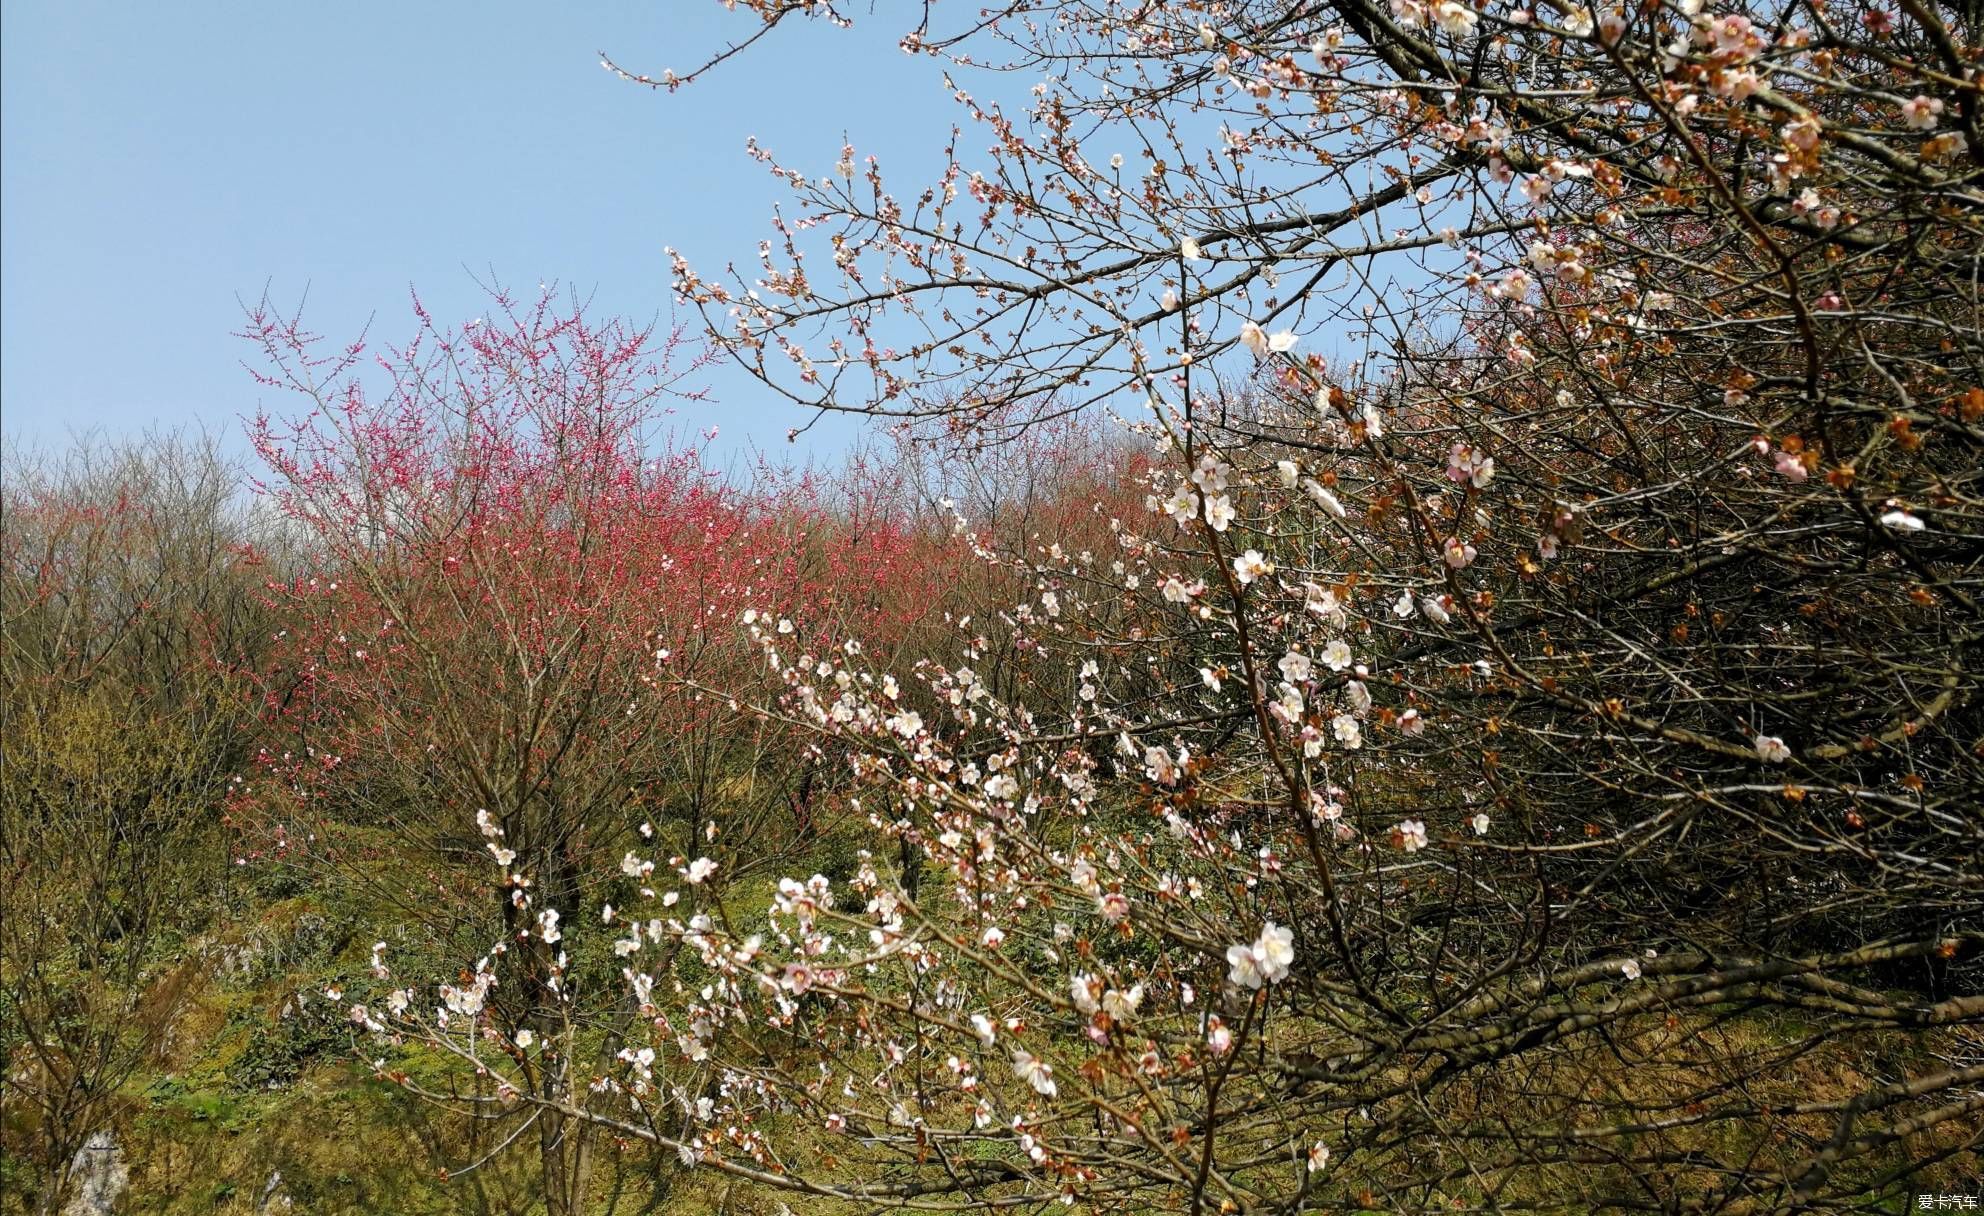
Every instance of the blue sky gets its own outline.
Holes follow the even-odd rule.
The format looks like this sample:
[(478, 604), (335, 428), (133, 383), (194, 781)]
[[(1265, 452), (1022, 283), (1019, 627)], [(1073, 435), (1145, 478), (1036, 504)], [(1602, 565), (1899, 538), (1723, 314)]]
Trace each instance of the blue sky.
[[(592, 295), (594, 310), (646, 320), (669, 314), (665, 244), (709, 267), (752, 258), (780, 188), (742, 149), (748, 135), (810, 173), (829, 172), (846, 131), (898, 171), (930, 161), (954, 118), (936, 61), (901, 55), (891, 19), (860, 14), (852, 31), (811, 24), (781, 31), (710, 80), (671, 96), (617, 81), (598, 65), (601, 49), (637, 72), (683, 67), (756, 23), (709, 0), (667, 0), (587, 6), (534, 3), (125, 4), (6, 1), (0, 55), (0, 422), (10, 443), (57, 445), (76, 428), (119, 432), (202, 423), (234, 434), (261, 397), (240, 366), (238, 297), (301, 301), (312, 329), (342, 340), (372, 320), (375, 340), (410, 333), (410, 284), (438, 319), (463, 320), (482, 311), (476, 275), (524, 289), (551, 278)], [(709, 377), (719, 401), (683, 416), (697, 428), (722, 423), (724, 449), (751, 440), (782, 452), (786, 428), (801, 419), (727, 368)], [(815, 455), (848, 441), (852, 424), (838, 423), (808, 437)]]

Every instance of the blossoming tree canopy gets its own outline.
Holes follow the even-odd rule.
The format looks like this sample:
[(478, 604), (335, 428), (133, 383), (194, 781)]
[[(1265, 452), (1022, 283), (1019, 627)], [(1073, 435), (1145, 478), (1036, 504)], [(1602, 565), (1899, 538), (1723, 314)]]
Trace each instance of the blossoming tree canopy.
[[(721, 350), (803, 407), (863, 411), (966, 445), (1017, 438), (1083, 409), (1111, 411), (1142, 450), (1081, 544), (955, 517), (971, 560), (1016, 575), (929, 652), (894, 663), (755, 582), (711, 601), (738, 650), (722, 669), (654, 668), (657, 692), (730, 704), (836, 774), (833, 798), (869, 841), (844, 875), (791, 870), (757, 891), (730, 878), (735, 860), (679, 836), (614, 850), (612, 916), (580, 919), (507, 835), (490, 836), (492, 872), (530, 907), (456, 984), (406, 995), (378, 1031), (452, 1052), (534, 1107), (664, 1146), (688, 1166), (872, 1205), (1077, 1203), (1113, 1211), (1557, 1206), (1851, 1207), (1960, 1152), (1980, 1110), (1975, 1052), (1984, 778), (1976, 694), (1984, 348), (1972, 284), (1983, 244), (1975, 13), (1929, 4), (1785, 4), (1117, 3), (1008, 4), (906, 32), (904, 50), (941, 59), (961, 117), (935, 181), (898, 187), (852, 142), (819, 174), (753, 149), (790, 193), (755, 268), (713, 275), (677, 256), (674, 283)], [(584, 933), (613, 942), (621, 1020), (583, 1100), (532, 1081), (580, 1037), (523, 1039), (486, 998)], [(1845, 1043), (1888, 1054), (1834, 1096), (1808, 1092)], [(756, 31), (840, 14), (827, 4), (759, 0)], [(1002, 68), (1026, 99), (1013, 108), (974, 97), (967, 81)], [(704, 68), (635, 79), (676, 88)]]

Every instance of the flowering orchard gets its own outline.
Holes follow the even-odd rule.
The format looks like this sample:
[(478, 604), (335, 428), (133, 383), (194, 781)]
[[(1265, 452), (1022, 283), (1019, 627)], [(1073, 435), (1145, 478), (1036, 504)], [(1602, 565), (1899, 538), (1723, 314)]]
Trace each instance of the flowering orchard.
[[(569, 1051), (517, 1077), (539, 1102), (582, 1102), (590, 1070), (604, 1066), (629, 1014), (611, 951), (569, 927), (579, 908), (601, 911), (625, 848), (713, 852), (740, 878), (821, 837), (836, 809), (818, 795), (845, 779), (748, 712), (738, 698), (762, 699), (769, 686), (737, 632), (736, 616), (752, 603), (775, 604), (827, 632), (852, 619), (877, 646), (897, 645), (914, 626), (937, 569), (919, 560), (905, 521), (886, 504), (767, 468), (746, 493), (706, 468), (698, 450), (665, 447), (659, 428), (688, 371), (668, 366), (680, 342), (560, 310), (549, 293), (524, 306), (497, 296), (492, 317), (446, 332), (422, 314), (415, 340), (381, 355), (369, 380), (361, 346), (329, 350), (292, 320), (258, 310), (244, 335), (260, 350), (263, 384), (302, 400), (301, 416), (263, 415), (252, 434), (273, 478), (262, 488), (295, 558), (264, 592), (280, 630), (261, 674), (261, 762), (233, 796), (256, 861), (318, 866), (408, 913), (408, 940), (478, 951), (500, 938), (508, 982), (496, 993), (480, 978), (450, 992), (450, 1008), (488, 1017), (513, 1041), (585, 1039), (597, 1063)], [(552, 1109), (532, 1122), (545, 1193), (554, 1211), (583, 1211), (595, 1136)], [(405, 995), (383, 997), (382, 1016), (405, 1004)], [(372, 969), (385, 974), (383, 940)]]
[[(949, 638), (884, 658), (847, 623), (808, 618), (789, 580), (719, 576), (691, 610), (721, 665), (597, 661), (608, 700), (721, 705), (723, 737), (762, 737), (867, 837), (845, 874), (772, 864), (751, 884), (734, 839), (677, 834), (592, 852), (547, 844), (512, 813), (524, 776), (435, 790), (435, 804), (479, 818), (482, 883), (511, 893), (502, 936), (438, 993), (380, 960), (383, 994), (354, 1015), (380, 1038), (452, 1052), (525, 1121), (584, 1124), (765, 1187), (877, 1206), (1223, 1211), (1472, 1208), (1866, 1211), (1972, 1168), (1983, 1119), (1984, 727), (1977, 705), (1984, 429), (1984, 153), (1976, 8), (1926, 3), (1637, 4), (1098, 1), (928, 12), (902, 49), (946, 60), (960, 115), (937, 180), (900, 191), (854, 143), (820, 175), (755, 149), (789, 193), (756, 268), (715, 276), (678, 257), (675, 287), (723, 351), (803, 408), (861, 411), (957, 445), (1020, 443), (1082, 410), (1110, 412), (1139, 447), (1076, 539), (1004, 529), (955, 505), (949, 531), (1005, 599), (948, 612)], [(548, 614), (481, 591), (474, 644), (545, 657), (536, 621), (632, 637), (669, 618), (613, 575)], [(832, 4), (755, 0), (757, 30), (704, 67), (628, 79), (674, 91), (770, 35), (832, 38)], [(589, 824), (645, 823), (618, 775), (593, 787)], [(560, 979), (582, 940), (613, 956), (581, 993)], [(973, 97), (973, 77), (1018, 82), (1018, 109)], [(665, 745), (632, 717), (614, 755)]]

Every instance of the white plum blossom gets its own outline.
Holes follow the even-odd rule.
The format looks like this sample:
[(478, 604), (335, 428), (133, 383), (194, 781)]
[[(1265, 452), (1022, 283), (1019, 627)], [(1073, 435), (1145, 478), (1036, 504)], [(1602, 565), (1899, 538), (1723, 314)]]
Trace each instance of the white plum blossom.
[(1077, 973), (1070, 977), (1070, 997), (1077, 1010), (1086, 1015), (1091, 1015), (1098, 1011), (1102, 985), (1094, 976), (1083, 973)]
[(1269, 710), (1282, 720), (1292, 724), (1299, 721), (1305, 709), (1305, 700), (1300, 690), (1292, 684), (1284, 682), (1281, 686), (1279, 698)]
[(1243, 323), (1240, 334), (1240, 343), (1258, 357), (1266, 357), (1271, 354), (1285, 352), (1292, 349), (1299, 341), (1292, 331), (1280, 331), (1270, 335), (1256, 322), (1249, 320)]
[(1053, 1079), (1053, 1070), (1051, 1066), (1025, 1050), (1016, 1048), (1012, 1051), (1012, 1065), (1015, 1075), (1032, 1087), (1035, 1092), (1044, 1097), (1055, 1097), (1059, 1088)]
[(1395, 828), (1400, 848), (1409, 853), (1418, 851), (1427, 847), (1428, 840), (1425, 826), (1422, 821), (1414, 819), (1406, 819)]
[(1133, 1020), (1139, 1011), (1144, 992), (1143, 986), (1138, 983), (1127, 990), (1111, 989), (1104, 992), (1101, 1002), (1102, 1011), (1118, 1023)]
[(1338, 714), (1332, 719), (1331, 726), (1335, 738), (1347, 749), (1356, 750), (1362, 747), (1362, 738), (1361, 727), (1356, 718), (1348, 714)]
[(1263, 973), (1270, 983), (1277, 982), (1287, 976), (1294, 960), (1293, 935), (1292, 929), (1267, 921), (1255, 945), (1256, 952), (1263, 964)]
[(1243, 585), (1248, 585), (1263, 577), (1273, 573), (1275, 568), (1273, 563), (1267, 560), (1258, 550), (1249, 549), (1233, 560), (1233, 568), (1237, 579)]
[(1303, 480), (1302, 487), (1305, 493), (1327, 514), (1338, 521), (1347, 518), (1347, 511), (1335, 494), (1315, 479), (1311, 478)]
[(1758, 735), (1755, 740), (1755, 749), (1759, 758), (1766, 763), (1781, 764), (1788, 762), (1791, 758), (1792, 753), (1782, 738), (1771, 735)]
[(1226, 953), (1230, 981), (1240, 988), (1257, 989), (1286, 978), (1293, 961), (1292, 930), (1268, 921), (1253, 943), (1230, 946)]
[(1322, 652), (1321, 662), (1332, 671), (1340, 672), (1350, 668), (1354, 657), (1348, 643), (1340, 638), (1336, 638), (1326, 644)]
[(1478, 18), (1473, 8), (1459, 0), (1442, 0), (1432, 9), (1435, 21), (1444, 33), (1457, 38), (1467, 38), (1474, 36)]

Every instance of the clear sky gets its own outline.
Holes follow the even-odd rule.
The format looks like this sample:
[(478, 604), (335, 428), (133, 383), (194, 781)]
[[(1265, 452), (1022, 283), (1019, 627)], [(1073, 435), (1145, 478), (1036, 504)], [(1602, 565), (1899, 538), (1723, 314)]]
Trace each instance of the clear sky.
[[(742, 149), (748, 135), (815, 175), (829, 172), (846, 131), (897, 171), (931, 161), (955, 117), (935, 61), (898, 52), (896, 19), (859, 14), (853, 31), (811, 23), (775, 35), (710, 80), (671, 96), (617, 81), (598, 64), (602, 49), (631, 70), (660, 74), (757, 27), (711, 0), (654, 0), (588, 5), (509, 2), (107, 3), (3, 0), (0, 52), (0, 415), (8, 441), (58, 445), (70, 431), (204, 423), (236, 433), (261, 396), (241, 367), (240, 299), (302, 300), (311, 329), (344, 340), (373, 319), (373, 338), (391, 341), (412, 332), (407, 289), (416, 286), (437, 320), (462, 321), (483, 310), (474, 277), (491, 275), (520, 290), (551, 278), (592, 295), (594, 313), (666, 319), (670, 306), (664, 244), (679, 247), (701, 266), (751, 261), (781, 188)], [(719, 401), (683, 418), (697, 427), (721, 422), (724, 448), (750, 438), (777, 452), (796, 416), (728, 368), (709, 379)], [(811, 437), (815, 453), (852, 434), (844, 424)]]

